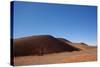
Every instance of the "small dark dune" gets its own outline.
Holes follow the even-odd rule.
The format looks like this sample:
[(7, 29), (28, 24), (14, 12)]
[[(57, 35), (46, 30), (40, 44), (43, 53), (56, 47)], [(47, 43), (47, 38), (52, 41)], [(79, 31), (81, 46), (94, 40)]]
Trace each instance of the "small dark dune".
[(15, 57), (18, 56), (24, 56), (35, 55), (39, 55), (40, 56), (46, 54), (55, 53), (67, 51), (70, 52), (74, 51), (78, 51), (81, 50), (68, 44), (52, 36), (48, 35), (40, 35), (38, 36), (31, 36), (15, 39), (13, 41), (13, 53)]

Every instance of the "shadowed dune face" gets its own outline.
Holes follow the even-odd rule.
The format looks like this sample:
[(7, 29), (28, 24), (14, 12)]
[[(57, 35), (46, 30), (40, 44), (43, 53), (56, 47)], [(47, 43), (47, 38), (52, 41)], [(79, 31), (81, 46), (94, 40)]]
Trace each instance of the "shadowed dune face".
[(74, 47), (66, 43), (61, 41), (56, 38), (53, 37), (49, 35), (41, 35), (39, 36), (32, 36), (16, 39), (14, 39), (13, 44), (13, 49), (14, 53), (13, 51), (14, 56), (20, 56), (35, 55), (42, 55), (50, 53), (55, 53), (67, 51), (69, 52), (70, 51), (79, 51), (80, 49)]

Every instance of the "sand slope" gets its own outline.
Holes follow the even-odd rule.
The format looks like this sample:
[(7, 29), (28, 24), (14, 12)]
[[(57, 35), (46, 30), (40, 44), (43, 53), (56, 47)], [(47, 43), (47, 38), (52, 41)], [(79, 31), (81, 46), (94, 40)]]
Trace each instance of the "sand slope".
[(92, 49), (94, 50), (91, 49), (86, 51), (81, 51), (69, 52), (65, 52), (59, 53), (49, 54), (42, 56), (27, 56), (19, 57), (15, 57), (14, 60), (15, 65), (31, 65), (29, 64), (33, 65), (44, 64), (48, 64), (61, 63), (77, 62), (93, 61), (96, 61), (97, 60), (97, 56), (96, 52), (97, 54), (96, 50)]

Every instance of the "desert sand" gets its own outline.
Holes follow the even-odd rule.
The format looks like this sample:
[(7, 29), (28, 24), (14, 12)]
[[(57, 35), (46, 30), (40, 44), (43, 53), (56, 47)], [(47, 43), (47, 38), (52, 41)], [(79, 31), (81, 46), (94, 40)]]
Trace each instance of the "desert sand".
[[(65, 43), (60, 43), (60, 44), (65, 45), (71, 45), (69, 46), (63, 46), (65, 47), (69, 47), (69, 49), (67, 48), (65, 48), (69, 50), (56, 49), (55, 47), (59, 48), (62, 46), (58, 47), (59, 46), (52, 47), (48, 50), (49, 49), (45, 49), (47, 50), (47, 53), (45, 53), (42, 55), (37, 55), (39, 54), (35, 55), (34, 54), (32, 55), (33, 54), (29, 55), (23, 55), (18, 53), (19, 52), (18, 47), (17, 50), (18, 50), (17, 53), (18, 54), (19, 54), (18, 57), (15, 53), (16, 57), (15, 55), (13, 59), (14, 64), (12, 64), (16, 66), (23, 65), (33, 65), (48, 64), (52, 64), (61, 63), (65, 63), (80, 62), (95, 61), (97, 60), (97, 47), (95, 46), (88, 46), (87, 44), (83, 43), (73, 43), (67, 40), (68, 41), (63, 40), (61, 41)], [(46, 41), (47, 45), (48, 43), (50, 44), (50, 43), (52, 44), (59, 44), (58, 41), (59, 40), (58, 38), (57, 43), (56, 42), (56, 39), (53, 40), (54, 41), (50, 40), (50, 41), (48, 40), (48, 36), (46, 36), (47, 39), (46, 40), (49, 42), (47, 43)], [(49, 54), (48, 52), (50, 49), (51, 51), (53, 47), (54, 48), (53, 51), (52, 53), (52, 50)], [(45, 39), (45, 38), (43, 35), (42, 39), (43, 37), (42, 42), (43, 40), (43, 38), (45, 42)], [(55, 52), (56, 50), (60, 50), (60, 52)], [(35, 47), (36, 49), (40, 49), (42, 48), (37, 48)], [(70, 48), (72, 51), (69, 51)], [(40, 37), (40, 41), (41, 43), (41, 39)], [(50, 38), (52, 39), (52, 37), (49, 37)], [(52, 42), (54, 42), (55, 42), (55, 43), (51, 43)], [(44, 48), (42, 46), (43, 50)], [(19, 45), (21, 44), (16, 44)], [(49, 46), (45, 47), (46, 48)], [(26, 52), (21, 52), (24, 53)], [(19, 43), (18, 41), (17, 43)], [(25, 47), (24, 49), (26, 49)], [(42, 50), (38, 50), (40, 51)], [(22, 39), (23, 41), (23, 38)]]
[(14, 60), (14, 64), (17, 65), (31, 65), (29, 64), (34, 65), (47, 64), (62, 63), (77, 62), (81, 62), (92, 61), (96, 61), (97, 59), (97, 53), (96, 55), (97, 51), (96, 48), (92, 48), (94, 49), (90, 48), (92, 49), (81, 51), (69, 52), (65, 52), (57, 53), (49, 54), (41, 56), (29, 56), (15, 57)]

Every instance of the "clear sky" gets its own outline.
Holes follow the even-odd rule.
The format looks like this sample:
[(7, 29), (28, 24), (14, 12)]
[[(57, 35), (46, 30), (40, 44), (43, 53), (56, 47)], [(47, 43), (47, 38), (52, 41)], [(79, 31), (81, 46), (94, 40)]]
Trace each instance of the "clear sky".
[(82, 42), (92, 45), (96, 45), (97, 29), (96, 31), (97, 25), (97, 7), (95, 6), (85, 6), (79, 5), (57, 4), (40, 3), (29, 2), (25, 2), (18, 1), (14, 2), (14, 15), (13, 13), (14, 21), (14, 30), (13, 35), (14, 33), (14, 38), (18, 38), (32, 35), (51, 35), (55, 37), (60, 37), (65, 38), (73, 42)]

